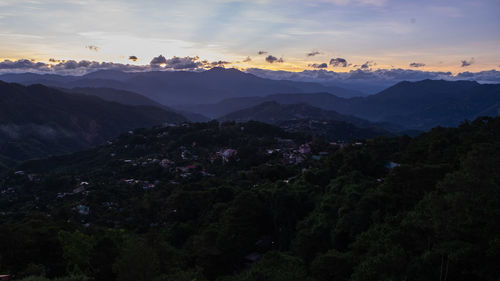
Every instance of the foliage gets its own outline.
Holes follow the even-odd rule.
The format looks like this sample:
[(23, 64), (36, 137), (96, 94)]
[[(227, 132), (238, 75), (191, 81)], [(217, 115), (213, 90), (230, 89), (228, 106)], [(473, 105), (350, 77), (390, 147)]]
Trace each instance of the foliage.
[[(10, 173), (0, 180), (0, 269), (21, 278), (31, 275), (45, 275), (43, 281), (74, 274), (84, 274), (94, 280), (213, 280), (226, 281), (263, 280), (496, 280), (500, 273), (496, 261), (500, 259), (500, 157), (500, 118), (481, 118), (454, 128), (436, 128), (415, 138), (403, 137), (369, 139), (357, 144), (346, 144), (343, 148), (283, 131), (275, 127), (255, 122), (241, 124), (212, 122), (179, 127), (144, 129), (120, 136), (110, 144), (70, 155), (25, 163), (19, 167), (26, 175)], [(302, 161), (292, 163), (287, 159), (306, 144), (311, 148)], [(224, 160), (220, 154), (228, 148), (238, 152)], [(319, 159), (311, 156), (323, 152)]]

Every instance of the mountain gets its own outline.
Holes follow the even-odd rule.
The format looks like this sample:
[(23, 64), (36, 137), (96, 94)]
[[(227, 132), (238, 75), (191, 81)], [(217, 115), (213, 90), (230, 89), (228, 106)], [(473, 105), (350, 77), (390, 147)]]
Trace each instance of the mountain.
[(75, 88), (67, 90), (63, 88), (62, 90), (67, 92), (87, 95), (96, 96), (104, 100), (117, 102), (126, 105), (140, 105), (153, 106), (181, 114), (185, 117), (190, 121), (195, 122), (207, 122), (211, 119), (203, 115), (187, 111), (173, 109), (152, 100), (144, 96), (134, 92), (124, 90), (120, 90), (111, 88), (88, 88)]
[(153, 106), (165, 109), (167, 109), (167, 107), (144, 96), (134, 92), (123, 90), (116, 89), (112, 88), (92, 88), (88, 87), (84, 88), (80, 87), (69, 89), (70, 90), (60, 89), (73, 93), (95, 96), (107, 101), (112, 101), (127, 105), (140, 105)]
[(274, 100), (269, 102), (265, 102), (258, 105), (233, 112), (219, 118), (217, 119), (220, 121), (231, 121), (244, 122), (252, 120), (272, 124), (276, 124), (282, 121), (293, 120), (313, 119), (320, 120), (334, 120), (347, 122), (366, 127), (371, 125), (370, 122), (351, 116), (345, 116), (333, 111), (324, 110), (304, 103), (292, 104), (280, 104)]
[(429, 129), (436, 126), (455, 126), (465, 120), (472, 120), (485, 114), (496, 116), (497, 112), (487, 110), (492, 107), (500, 108), (500, 84), (482, 84), (472, 81), (464, 81), (424, 80), (417, 82), (401, 82), (375, 95), (364, 98), (357, 98), (351, 99), (345, 104), (340, 103), (331, 106), (342, 113), (349, 114), (375, 121), (384, 121), (399, 124), (411, 129)]
[(111, 71), (98, 71), (81, 76), (70, 76), (27, 74), (12, 74), (0, 75), (0, 80), (25, 84), (25, 85), (37, 83), (50, 86), (67, 88), (82, 87), (97, 87), (112, 88), (136, 92), (165, 105), (203, 103), (214, 103), (226, 98), (256, 96), (263, 96), (276, 93), (291, 92), (297, 93), (316, 92), (330, 92), (339, 96), (346, 96), (359, 95), (354, 91), (332, 86), (325, 86), (320, 84), (308, 82), (298, 82), (283, 80), (274, 80), (262, 78), (235, 69), (213, 68), (207, 71), (199, 72), (177, 71), (129, 72)]
[(113, 102), (105, 101), (97, 97), (77, 94), (69, 94), (55, 89), (40, 85), (24, 86), (17, 84), (4, 83), (0, 81), (0, 156), (4, 159), (3, 163), (9, 163), (34, 158), (45, 157), (52, 154), (60, 154), (75, 151), (93, 145), (102, 143), (107, 140), (131, 129), (141, 127), (149, 127), (167, 122), (185, 122), (185, 118), (179, 114), (151, 106), (128, 106)]
[(222, 116), (232, 111), (247, 108), (266, 101), (275, 101), (282, 104), (305, 103), (327, 110), (333, 110), (341, 114), (350, 115), (373, 122), (390, 123), (411, 130), (427, 130), (436, 126), (455, 126), (465, 120), (472, 120), (480, 116), (497, 116), (500, 108), (500, 84), (482, 84), (472, 81), (423, 80), (418, 82), (402, 82), (374, 95), (365, 97), (343, 98), (327, 93), (291, 94), (275, 94), (262, 97), (252, 97), (228, 99), (214, 104), (204, 104), (184, 106), (183, 109), (211, 116)]
[(332, 141), (351, 141), (357, 139), (371, 138), (380, 135), (388, 135), (389, 133), (378, 124), (375, 124), (368, 121), (351, 116), (342, 115), (334, 111), (324, 110), (304, 103), (294, 104), (280, 104), (274, 101), (261, 103), (255, 106), (230, 113), (218, 119), (220, 121), (227, 121), (246, 122), (251, 120), (276, 125), (290, 132), (305, 132), (311, 135)]
[(299, 93), (288, 93), (274, 94), (262, 97), (249, 97), (225, 99), (217, 103), (209, 104), (195, 104), (178, 106), (181, 108), (188, 111), (195, 112), (214, 118), (218, 118), (235, 111), (241, 110), (247, 108), (266, 102), (274, 101), (280, 104), (292, 104), (305, 103), (320, 108), (327, 109), (333, 104), (344, 101), (345, 100), (329, 93), (324, 92), (322, 93), (307, 93), (303, 94)]

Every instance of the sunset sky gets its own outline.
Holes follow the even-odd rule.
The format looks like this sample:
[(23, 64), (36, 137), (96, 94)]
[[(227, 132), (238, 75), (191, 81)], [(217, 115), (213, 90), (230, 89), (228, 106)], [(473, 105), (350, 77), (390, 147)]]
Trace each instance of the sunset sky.
[[(363, 67), (373, 69), (405, 68), (434, 71), (448, 71), (455, 72), (500, 69), (500, 0), (320, 0), (316, 1), (294, 0), (210, 0), (196, 1), (66, 0), (0, 0), (0, 62), (6, 60), (31, 59), (44, 62), (63, 60), (84, 60), (141, 65), (147, 65), (160, 54), (166, 57), (197, 57), (201, 60), (230, 62), (232, 67), (297, 71), (322, 68), (342, 72)], [(136, 56), (137, 60), (130, 60), (129, 56)]]

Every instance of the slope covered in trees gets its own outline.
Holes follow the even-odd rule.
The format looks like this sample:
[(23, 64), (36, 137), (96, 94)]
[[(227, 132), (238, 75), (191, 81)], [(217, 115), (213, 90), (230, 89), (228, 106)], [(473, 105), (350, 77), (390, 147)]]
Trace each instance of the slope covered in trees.
[(109, 144), (68, 156), (29, 162), (4, 176), (0, 184), (0, 271), (13, 273), (18, 277), (44, 274), (50, 278), (74, 274), (85, 275), (98, 280), (209, 280), (230, 281), (271, 280), (496, 280), (500, 272), (496, 262), (500, 257), (500, 162), (500, 118), (481, 118), (454, 128), (436, 128), (417, 137), (376, 138), (353, 144), (341, 146), (298, 134), (291, 134), (272, 126), (254, 122), (220, 124), (216, 122), (179, 127), (145, 129), (121, 136)]
[(128, 106), (113, 102), (109, 102), (93, 96), (64, 93), (58, 90), (40, 85), (35, 85), (26, 87), (18, 84), (0, 82), (0, 170), (2, 165), (11, 166), (15, 162), (52, 155), (72, 152), (101, 143), (131, 129), (141, 127), (149, 127), (167, 122), (180, 122), (187, 121), (184, 117), (176, 113), (150, 106)]

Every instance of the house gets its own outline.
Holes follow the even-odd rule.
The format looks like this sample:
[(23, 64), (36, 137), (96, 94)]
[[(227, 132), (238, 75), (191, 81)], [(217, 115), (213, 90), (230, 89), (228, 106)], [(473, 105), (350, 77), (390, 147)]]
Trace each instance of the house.
[(220, 151), (217, 153), (222, 159), (223, 163), (228, 162), (233, 157), (237, 155), (237, 150), (228, 148), (229, 149), (224, 149)]
[(300, 145), (299, 150), (300, 153), (303, 154), (307, 154), (311, 153), (311, 148), (309, 143), (305, 144)]

